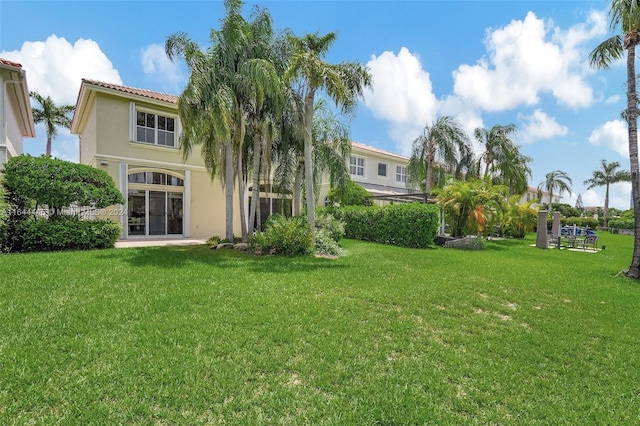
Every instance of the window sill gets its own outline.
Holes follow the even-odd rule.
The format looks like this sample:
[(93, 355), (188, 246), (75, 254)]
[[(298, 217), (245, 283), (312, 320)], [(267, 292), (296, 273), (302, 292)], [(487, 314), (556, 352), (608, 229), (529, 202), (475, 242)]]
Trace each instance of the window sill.
[(176, 152), (180, 150), (180, 147), (172, 147), (154, 144), (142, 142), (134, 141), (129, 141), (129, 146), (141, 147), (158, 150), (168, 152)]

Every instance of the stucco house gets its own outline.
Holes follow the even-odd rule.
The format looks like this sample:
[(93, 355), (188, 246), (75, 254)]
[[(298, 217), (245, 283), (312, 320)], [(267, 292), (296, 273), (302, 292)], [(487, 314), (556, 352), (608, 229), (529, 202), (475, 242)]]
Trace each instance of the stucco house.
[(0, 117), (1, 121), (0, 130), (0, 168), (12, 157), (22, 154), (23, 150), (23, 137), (35, 138), (35, 131), (25, 70), (23, 69), (21, 64), (0, 58)]
[[(395, 202), (411, 201), (402, 196), (415, 192), (406, 188), (408, 157), (356, 142), (351, 142), (352, 150), (348, 165), (351, 179), (366, 190), (374, 197), (373, 203), (377, 205), (383, 205)], [(325, 201), (330, 189), (329, 184), (325, 183), (321, 185), (319, 199), (320, 204)]]
[[(225, 209), (223, 188), (218, 177), (212, 180), (197, 149), (184, 161), (179, 144), (181, 127), (177, 106), (177, 96), (92, 80), (83, 79), (81, 85), (70, 132), (79, 136), (80, 163), (89, 165), (105, 170), (114, 180), (126, 200), (126, 205), (112, 207), (96, 213), (120, 222), (123, 228), (122, 239), (153, 237), (179, 237), (205, 238), (225, 235)], [(234, 194), (234, 235), (240, 235), (239, 207), (236, 194)]]

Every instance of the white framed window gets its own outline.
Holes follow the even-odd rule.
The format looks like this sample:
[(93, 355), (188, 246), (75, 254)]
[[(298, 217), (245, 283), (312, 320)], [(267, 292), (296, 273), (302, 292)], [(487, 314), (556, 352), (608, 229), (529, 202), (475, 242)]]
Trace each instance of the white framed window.
[(406, 167), (404, 166), (397, 165), (396, 168), (396, 182), (400, 182), (405, 183), (406, 181)]
[(388, 166), (387, 163), (378, 162), (378, 176), (383, 177), (387, 177), (388, 173), (387, 170)]
[(361, 157), (350, 156), (350, 174), (353, 175), (360, 176), (364, 176), (365, 166), (365, 159)]
[(131, 119), (132, 121), (130, 139), (131, 141), (160, 146), (175, 148), (177, 147), (179, 122), (178, 118), (169, 114), (157, 113), (153, 111), (138, 107), (132, 101), (131, 106)]

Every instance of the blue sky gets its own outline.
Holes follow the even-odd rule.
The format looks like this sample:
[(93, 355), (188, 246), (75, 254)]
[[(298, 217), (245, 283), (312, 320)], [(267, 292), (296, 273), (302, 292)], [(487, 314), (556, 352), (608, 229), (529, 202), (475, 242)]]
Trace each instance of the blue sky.
[[(624, 63), (615, 64), (609, 71), (593, 71), (588, 68), (588, 54), (599, 42), (610, 36), (606, 1), (274, 1), (246, 2), (245, 17), (255, 4), (269, 9), (277, 29), (290, 28), (295, 34), (337, 32), (338, 38), (325, 60), (335, 62), (353, 59), (369, 66), (374, 79), (373, 91), (367, 92), (351, 122), (351, 140), (407, 155), (423, 127), (443, 115), (454, 116), (471, 135), (475, 127), (489, 128), (496, 124), (516, 124), (522, 152), (533, 158), (530, 186), (536, 187), (550, 170), (565, 170), (573, 180), (573, 194), (565, 194), (563, 201), (574, 205), (578, 193), (586, 206), (604, 205), (604, 188), (587, 191), (582, 182), (600, 167), (600, 160), (619, 161), (624, 169), (629, 169), (626, 124), (619, 117), (626, 104)], [(0, 0), (0, 57), (20, 62), (26, 70), (30, 90), (52, 96), (57, 103), (75, 104), (82, 77), (179, 95), (188, 77), (184, 64), (168, 62), (163, 49), (167, 36), (182, 31), (206, 48), (210, 29), (218, 28), (224, 13), (223, 1), (24, 1)], [(78, 137), (62, 131), (53, 144), (53, 155), (77, 161)], [(612, 186), (610, 206), (629, 209), (630, 183)], [(38, 138), (25, 141), (25, 152), (37, 155), (44, 153), (45, 130), (37, 125)]]

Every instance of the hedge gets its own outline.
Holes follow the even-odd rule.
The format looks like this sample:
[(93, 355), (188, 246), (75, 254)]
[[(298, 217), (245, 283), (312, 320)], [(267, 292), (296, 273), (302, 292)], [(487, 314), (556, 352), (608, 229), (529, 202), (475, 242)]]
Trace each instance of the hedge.
[(39, 219), (22, 221), (17, 227), (17, 232), (21, 243), (20, 247), (14, 247), (15, 250), (24, 251), (48, 251), (109, 248), (113, 247), (121, 232), (121, 225), (111, 220), (82, 220), (73, 216), (63, 216), (53, 220)]
[(437, 206), (428, 204), (412, 203), (408, 204), (399, 204), (382, 207), (372, 206), (367, 207), (357, 206), (340, 207), (331, 210), (334, 215), (345, 223), (345, 237), (347, 238), (415, 248), (421, 248), (433, 246), (438, 233), (439, 219), (439, 211)]

